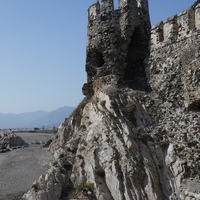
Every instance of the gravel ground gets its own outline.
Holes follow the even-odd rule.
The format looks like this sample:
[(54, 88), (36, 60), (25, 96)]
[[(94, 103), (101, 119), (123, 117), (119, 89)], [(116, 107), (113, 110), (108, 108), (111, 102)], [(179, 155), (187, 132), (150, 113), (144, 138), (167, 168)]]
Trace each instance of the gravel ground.
[[(27, 190), (31, 188), (33, 182), (38, 179), (41, 174), (46, 172), (49, 166), (49, 164), (52, 160), (52, 157), (50, 153), (47, 148), (43, 148), (39, 145), (34, 145), (32, 144), (28, 147), (18, 149), (5, 153), (0, 153), (0, 200), (14, 200), (21, 199), (22, 194), (26, 192)], [(34, 133), (17, 133), (18, 136), (22, 137), (22, 139), (28, 143), (30, 143), (36, 140), (39, 141), (46, 141), (52, 137), (52, 134)]]

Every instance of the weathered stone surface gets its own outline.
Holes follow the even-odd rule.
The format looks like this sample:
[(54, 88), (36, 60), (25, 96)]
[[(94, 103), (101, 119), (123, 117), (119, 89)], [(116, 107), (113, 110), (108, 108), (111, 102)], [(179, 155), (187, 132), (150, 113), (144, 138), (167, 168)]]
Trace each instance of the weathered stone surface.
[(120, 85), (122, 82), (127, 84), (134, 89), (140, 89), (147, 90), (148, 86), (145, 71), (145, 59), (149, 53), (150, 24), (148, 12), (148, 4), (146, 0), (141, 0), (137, 2), (135, 0), (129, 1), (119, 0), (119, 10), (114, 10), (113, 1), (102, 1), (101, 4), (97, 2), (90, 7), (88, 11), (88, 36), (86, 62), (87, 82), (83, 88), (83, 92), (86, 96), (90, 96), (98, 90), (102, 90), (109, 85)]
[[(153, 91), (149, 97), (153, 100), (150, 112), (155, 113), (154, 120), (157, 120), (161, 132), (165, 133), (166, 140), (173, 143), (175, 146), (176, 153), (182, 158), (186, 159), (187, 172), (188, 176), (198, 176), (200, 169), (200, 164), (198, 161), (199, 150), (200, 126), (200, 78), (200, 50), (200, 30), (195, 24), (196, 15), (193, 13), (197, 13), (196, 9), (198, 5), (196, 2), (192, 7), (181, 13), (173, 24), (177, 24), (179, 28), (177, 33), (171, 39), (171, 41), (168, 40), (167, 33), (172, 32), (168, 29), (163, 28), (164, 34), (163, 41), (156, 43), (152, 42), (151, 47), (150, 61), (149, 64), (151, 73), (150, 82)], [(152, 38), (154, 38), (155, 28), (152, 32)], [(165, 24), (171, 23), (171, 20), (165, 22)], [(193, 154), (196, 158), (194, 159)]]
[(11, 150), (16, 148), (20, 148), (24, 146), (28, 146), (28, 145), (25, 141), (24, 142), (22, 138), (16, 135), (11, 131), (0, 131), (0, 153), (3, 153)]
[(48, 199), (57, 200), (61, 199), (66, 200), (84, 199), (93, 200), (144, 200), (159, 200), (163, 199), (170, 200), (200, 200), (200, 164), (199, 160), (200, 138), (200, 71), (199, 54), (200, 50), (199, 23), (199, 0), (190, 8), (178, 15), (171, 17), (164, 22), (159, 23), (151, 28), (151, 43), (147, 0), (135, 1), (119, 1), (119, 10), (114, 10), (112, 0), (102, 0), (101, 4), (97, 2), (89, 8), (88, 39), (86, 65), (88, 81), (83, 88), (83, 93), (87, 96), (69, 118), (62, 123), (50, 146), (50, 150), (54, 154), (55, 160), (48, 172), (35, 182), (32, 189), (23, 198), (29, 200), (33, 199), (44, 200)]

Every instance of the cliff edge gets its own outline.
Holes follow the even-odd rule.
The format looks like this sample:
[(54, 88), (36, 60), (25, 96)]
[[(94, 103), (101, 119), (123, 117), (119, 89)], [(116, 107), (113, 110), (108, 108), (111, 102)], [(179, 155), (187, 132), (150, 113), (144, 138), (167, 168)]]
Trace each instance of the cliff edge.
[(200, 156), (200, 77), (200, 4), (199, 0), (187, 10), (160, 23), (151, 28), (150, 24), (147, 0), (119, 0), (119, 9), (114, 9), (113, 0), (101, 0), (92, 5), (88, 10), (88, 37), (86, 59), (87, 82), (83, 87), (83, 93), (86, 97), (71, 115), (61, 125), (50, 146), (50, 150), (54, 156), (55, 160), (51, 165), (47, 173), (34, 182), (32, 188), (22, 197), (27, 200), (96, 200), (185, 200), (200, 200), (200, 194)]

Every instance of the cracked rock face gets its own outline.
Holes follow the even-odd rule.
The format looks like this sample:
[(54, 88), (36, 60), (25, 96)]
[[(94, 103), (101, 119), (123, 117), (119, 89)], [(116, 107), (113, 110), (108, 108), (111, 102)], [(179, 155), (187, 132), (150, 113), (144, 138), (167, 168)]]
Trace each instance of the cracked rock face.
[[(150, 30), (146, 30), (146, 37), (142, 33), (139, 43), (131, 39), (133, 33), (137, 32), (138, 25), (144, 29), (144, 25), (148, 29), (148, 18), (147, 1), (123, 1), (119, 1), (121, 8), (117, 11), (113, 10), (112, 0), (102, 0), (101, 5), (97, 3), (91, 6), (89, 10), (89, 39), (87, 47), (87, 58), (86, 69), (88, 76), (88, 81), (82, 89), (86, 97), (72, 114), (72, 115), (63, 122), (49, 147), (55, 159), (47, 173), (34, 182), (32, 188), (22, 197), (27, 200), (73, 200), (77, 199), (94, 200), (162, 200), (200, 200), (200, 164), (199, 160), (200, 136), (199, 57), (200, 38), (199, 33), (199, 1), (180, 15), (170, 18), (164, 23), (160, 23), (151, 30), (151, 48), (144, 48), (143, 43), (148, 43), (148, 34)], [(144, 52), (135, 51), (140, 43)], [(111, 55), (116, 55), (117, 51), (119, 55), (118, 60), (113, 60)], [(119, 34), (115, 41), (112, 34)], [(113, 19), (121, 23), (113, 25)], [(123, 52), (118, 51), (123, 46)], [(133, 25), (127, 26), (134, 20)], [(108, 30), (106, 34), (101, 30)], [(136, 15), (140, 13), (141, 19)], [(98, 21), (102, 26), (98, 27)], [(127, 38), (123, 44), (123, 38)], [(109, 29), (110, 24), (114, 26)], [(111, 50), (105, 53), (106, 49)]]
[(24, 146), (25, 146), (29, 145), (20, 137), (16, 135), (11, 131), (0, 131), (0, 153), (4, 153), (11, 150), (16, 148), (20, 148)]
[[(30, 191), (25, 195), (26, 199), (67, 199), (100, 199), (104, 200), (111, 199), (175, 199), (182, 196), (192, 194), (198, 195), (199, 181), (198, 177), (187, 176), (188, 171), (186, 164), (186, 160), (179, 156), (176, 149), (177, 141), (159, 140), (158, 134), (162, 134), (159, 124), (156, 127), (146, 108), (141, 104), (140, 99), (146, 94), (130, 90), (126, 92), (119, 90), (114, 94), (97, 93), (90, 101), (83, 102), (73, 115), (62, 124), (53, 142), (50, 147), (56, 160), (46, 175), (41, 176)], [(87, 183), (93, 183), (93, 190), (88, 194), (91, 188), (87, 189)], [(80, 190), (75, 188), (84, 183), (86, 186)], [(186, 148), (187, 154), (191, 155), (189, 147)], [(197, 189), (193, 189), (194, 183)], [(167, 132), (164, 134), (169, 137)]]

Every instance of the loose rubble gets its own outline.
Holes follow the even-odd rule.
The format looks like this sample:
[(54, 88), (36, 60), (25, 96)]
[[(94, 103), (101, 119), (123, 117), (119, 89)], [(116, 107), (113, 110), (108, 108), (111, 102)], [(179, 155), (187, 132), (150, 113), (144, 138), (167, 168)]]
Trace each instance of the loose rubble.
[(18, 148), (27, 147), (28, 145), (22, 138), (16, 135), (11, 131), (0, 131), (0, 153), (4, 153)]

